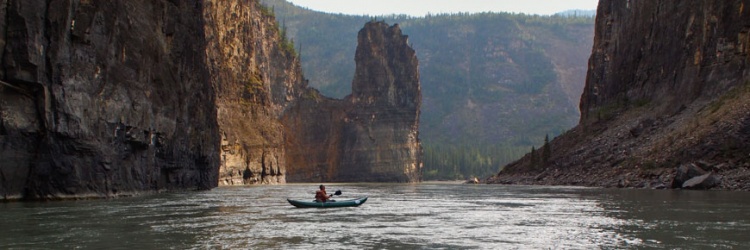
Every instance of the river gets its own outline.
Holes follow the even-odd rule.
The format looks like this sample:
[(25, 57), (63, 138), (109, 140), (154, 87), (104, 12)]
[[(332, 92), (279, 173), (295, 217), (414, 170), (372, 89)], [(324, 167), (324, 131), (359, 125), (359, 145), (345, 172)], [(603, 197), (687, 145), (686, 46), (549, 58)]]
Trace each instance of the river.
[(0, 203), (0, 249), (331, 249), (750, 249), (750, 194), (745, 192), (607, 189), (568, 187), (469, 185), (449, 183), (395, 184), (327, 184), (329, 192), (340, 190), (344, 193), (335, 199), (346, 199), (369, 195), (367, 203), (355, 208), (307, 209), (293, 208), (285, 198), (311, 199), (318, 184), (295, 184), (271, 186), (223, 187), (208, 191), (171, 193), (105, 200)]

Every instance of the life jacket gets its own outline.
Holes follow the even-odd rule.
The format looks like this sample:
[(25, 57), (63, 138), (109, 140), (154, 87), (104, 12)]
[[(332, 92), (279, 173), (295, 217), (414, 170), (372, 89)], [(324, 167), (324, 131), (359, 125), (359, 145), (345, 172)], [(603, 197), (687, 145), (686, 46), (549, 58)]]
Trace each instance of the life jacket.
[(325, 202), (328, 200), (328, 197), (326, 192), (322, 190), (317, 190), (319, 191), (316, 191), (315, 199), (316, 201)]

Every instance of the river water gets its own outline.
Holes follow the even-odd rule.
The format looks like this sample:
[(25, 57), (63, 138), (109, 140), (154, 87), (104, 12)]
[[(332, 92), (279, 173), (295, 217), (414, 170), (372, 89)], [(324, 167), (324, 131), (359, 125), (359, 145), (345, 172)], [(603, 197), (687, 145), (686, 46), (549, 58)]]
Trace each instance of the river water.
[(104, 200), (17, 203), (0, 203), (0, 249), (316, 249), (741, 249), (750, 249), (750, 194), (743, 192), (599, 189), (592, 188), (484, 185), (466, 185), (451, 183), (424, 183), (420, 184), (328, 184), (328, 191), (342, 190), (339, 200), (369, 195), (367, 203), (355, 208), (307, 209), (293, 208), (285, 198), (312, 199), (317, 184), (215, 188), (211, 191), (157, 194), (139, 197)]

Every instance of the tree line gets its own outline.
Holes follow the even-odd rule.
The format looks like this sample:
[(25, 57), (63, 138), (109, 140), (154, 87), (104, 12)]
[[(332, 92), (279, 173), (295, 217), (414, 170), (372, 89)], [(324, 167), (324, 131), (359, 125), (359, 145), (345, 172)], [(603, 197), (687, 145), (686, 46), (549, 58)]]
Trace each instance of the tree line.
[(423, 177), (424, 180), (461, 180), (473, 177), (483, 178), (494, 174), (501, 170), (503, 166), (519, 158), (527, 152), (528, 148), (524, 147), (507, 145), (479, 145), (461, 144), (457, 145), (447, 144), (439, 145), (424, 145), (424, 151), (423, 164), (424, 162)]

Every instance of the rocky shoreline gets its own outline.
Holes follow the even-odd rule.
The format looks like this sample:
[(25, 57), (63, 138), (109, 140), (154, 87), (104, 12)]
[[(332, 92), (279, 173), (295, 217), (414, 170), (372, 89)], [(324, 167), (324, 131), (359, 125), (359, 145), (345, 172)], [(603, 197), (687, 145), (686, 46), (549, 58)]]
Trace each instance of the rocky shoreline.
[[(745, 161), (746, 155), (740, 143), (732, 142), (726, 138), (742, 138), (746, 136), (732, 127), (740, 127), (747, 122), (740, 113), (750, 113), (750, 109), (742, 110), (734, 108), (719, 117), (740, 117), (735, 119), (726, 119), (719, 123), (703, 122), (711, 126), (695, 126), (696, 121), (687, 117), (706, 117), (700, 112), (687, 109), (681, 114), (663, 119), (634, 118), (631, 116), (641, 115), (643, 110), (636, 110), (630, 114), (623, 114), (617, 119), (583, 128), (577, 127), (552, 141), (550, 145), (552, 154), (546, 163), (540, 163), (535, 167), (531, 167), (532, 157), (530, 153), (518, 161), (510, 164), (501, 172), (486, 179), (484, 183), (497, 184), (543, 185), (567, 185), (612, 188), (645, 188), (649, 189), (682, 188), (681, 184), (689, 180), (710, 173), (717, 179), (714, 185), (684, 188), (724, 190), (750, 191), (750, 162)], [(750, 107), (750, 101), (747, 97), (727, 101), (730, 107)], [(690, 133), (681, 134), (685, 130)]]
[[(534, 185), (557, 186), (577, 186), (611, 188), (659, 189), (702, 189), (736, 191), (750, 191), (750, 184), (746, 181), (750, 175), (750, 168), (740, 168), (706, 172), (717, 179), (718, 183), (709, 187), (699, 186), (691, 188), (673, 187), (674, 180), (680, 171), (672, 169), (636, 170), (624, 170), (623, 168), (613, 171), (591, 171), (581, 175), (581, 172), (564, 172), (557, 169), (548, 169), (542, 172), (510, 174), (493, 176), (487, 179), (485, 183), (490, 184), (515, 185)], [(699, 175), (691, 178), (700, 179), (704, 175)]]

